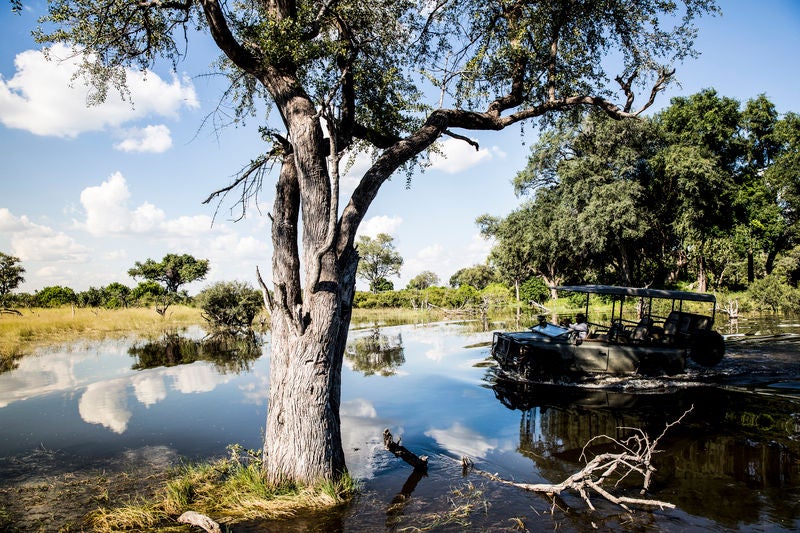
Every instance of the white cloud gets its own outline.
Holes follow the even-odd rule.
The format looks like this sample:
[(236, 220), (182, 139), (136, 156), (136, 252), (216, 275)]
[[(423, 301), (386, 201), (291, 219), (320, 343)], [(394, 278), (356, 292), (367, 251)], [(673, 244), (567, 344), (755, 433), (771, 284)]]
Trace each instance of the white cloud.
[(130, 379), (133, 386), (135, 395), (139, 402), (148, 407), (157, 403), (165, 399), (167, 395), (167, 392), (163, 377), (160, 372), (152, 372), (148, 374), (135, 375)]
[(209, 365), (202, 363), (195, 363), (188, 365), (183, 365), (167, 369), (163, 375), (170, 376), (173, 380), (172, 389), (185, 394), (207, 392), (214, 390), (216, 386), (230, 381), (234, 377), (218, 373)]
[(377, 411), (372, 403), (363, 399), (353, 399), (342, 403), (340, 411), (342, 431), (342, 442), (348, 466), (354, 476), (360, 479), (368, 479), (373, 478), (380, 465), (380, 461), (382, 457), (383, 444), (381, 437), (383, 428), (390, 426), (388, 422), (378, 416)]
[(175, 219), (165, 221), (162, 225), (163, 229), (169, 234), (174, 236), (191, 237), (195, 237), (201, 234), (206, 234), (211, 232), (212, 226), (212, 217), (205, 215), (197, 215), (193, 216), (182, 216)]
[(168, 127), (162, 124), (162, 125), (147, 126), (141, 129), (137, 128), (127, 131), (128, 138), (113, 146), (115, 149), (127, 152), (141, 152), (162, 153), (168, 150), (172, 145), (171, 133)]
[(32, 222), (24, 215), (17, 217), (7, 208), (0, 208), (0, 232), (10, 236), (11, 254), (18, 257), (23, 261), (56, 261), (83, 262), (87, 261), (88, 248), (77, 243), (70, 237), (62, 232), (58, 232), (47, 226), (37, 224)]
[(453, 174), (457, 173), (474, 166), (483, 161), (492, 159), (492, 151), (485, 149), (478, 149), (461, 140), (449, 138), (440, 143), (441, 153), (431, 153), (430, 158), (431, 168), (440, 170), (446, 173)]
[(22, 129), (38, 135), (65, 137), (71, 138), (88, 131), (101, 131), (111, 127), (118, 127), (127, 122), (153, 115), (176, 117), (179, 109), (183, 107), (198, 107), (198, 102), (194, 88), (189, 80), (175, 77), (168, 83), (151, 71), (142, 72), (131, 70), (125, 72), (132, 103), (124, 101), (112, 89), (104, 103), (90, 107), (86, 106), (89, 89), (81, 78), (73, 79), (81, 60), (66, 45), (57, 44), (49, 49), (52, 60), (48, 61), (43, 50), (28, 50), (17, 55), (15, 59), (16, 72), (10, 80), (0, 79), (0, 122), (10, 128)]
[(487, 439), (482, 435), (458, 422), (454, 422), (448, 429), (431, 429), (425, 432), (425, 435), (430, 437), (437, 441), (438, 444), (454, 455), (459, 456), (464, 456), (476, 458), (485, 458), (489, 451), (499, 448), (497, 439)]
[(85, 229), (93, 235), (97, 236), (125, 232), (131, 227), (131, 214), (127, 207), (127, 202), (130, 196), (126, 181), (120, 172), (116, 172), (105, 181), (98, 186), (84, 188), (80, 195), (80, 201), (86, 211)]
[(101, 236), (125, 234), (153, 234), (157, 233), (165, 238), (195, 238), (211, 232), (211, 217), (206, 215), (182, 216), (175, 219), (168, 219), (165, 212), (149, 202), (145, 202), (135, 209), (131, 210), (128, 204), (131, 195), (125, 178), (121, 173), (116, 172), (98, 186), (87, 187), (81, 192), (80, 199), (86, 214), (85, 222), (76, 224), (95, 236)]
[(79, 401), (79, 412), (81, 417), (85, 422), (105, 426), (115, 433), (121, 434), (125, 432), (132, 414), (127, 405), (127, 390), (128, 380), (122, 378), (115, 380), (91, 383), (86, 389)]
[(474, 233), (466, 249), (466, 253), (465, 257), (468, 261), (468, 265), (483, 264), (490, 253), (492, 248), (495, 244), (494, 239), (488, 239), (479, 233)]
[(145, 202), (133, 211), (130, 229), (136, 233), (147, 233), (155, 231), (163, 224), (166, 219), (166, 215), (164, 211), (158, 208), (149, 202)]
[(403, 221), (401, 217), (391, 217), (381, 215), (383, 216), (376, 216), (362, 222), (358, 231), (358, 235), (363, 235), (375, 238), (380, 233), (392, 235), (395, 233)]

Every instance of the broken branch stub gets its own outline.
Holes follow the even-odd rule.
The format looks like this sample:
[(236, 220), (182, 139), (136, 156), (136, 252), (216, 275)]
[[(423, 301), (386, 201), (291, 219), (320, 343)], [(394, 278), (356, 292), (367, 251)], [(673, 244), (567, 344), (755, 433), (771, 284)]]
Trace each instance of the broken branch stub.
[(418, 456), (400, 444), (400, 438), (395, 442), (389, 429), (387, 427), (383, 433), (384, 447), (396, 456), (402, 459), (414, 468), (425, 472), (427, 471), (428, 457), (426, 456)]

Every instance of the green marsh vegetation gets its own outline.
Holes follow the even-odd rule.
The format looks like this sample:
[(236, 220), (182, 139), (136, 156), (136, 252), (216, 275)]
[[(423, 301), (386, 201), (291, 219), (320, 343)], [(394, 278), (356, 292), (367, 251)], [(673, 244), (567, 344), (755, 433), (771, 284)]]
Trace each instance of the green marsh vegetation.
[(184, 512), (190, 510), (209, 516), (224, 526), (257, 519), (279, 519), (293, 516), (299, 511), (331, 509), (347, 503), (358, 490), (357, 482), (347, 474), (335, 482), (324, 482), (314, 486), (301, 486), (291, 483), (275, 486), (266, 481), (263, 472), (260, 451), (244, 450), (240, 445), (231, 445), (229, 457), (203, 463), (183, 465), (177, 468), (161, 490), (149, 498), (142, 498), (118, 507), (102, 507), (87, 515), (87, 523), (97, 532), (151, 529), (167, 530), (178, 525), (176, 520)]
[(41, 347), (65, 344), (79, 340), (91, 340), (129, 336), (134, 333), (144, 335), (157, 335), (165, 331), (202, 323), (200, 310), (189, 306), (176, 305), (163, 317), (144, 307), (116, 309), (65, 307), (21, 309), (19, 314), (3, 314), (0, 318), (0, 369), (5, 370), (12, 368), (15, 361)]

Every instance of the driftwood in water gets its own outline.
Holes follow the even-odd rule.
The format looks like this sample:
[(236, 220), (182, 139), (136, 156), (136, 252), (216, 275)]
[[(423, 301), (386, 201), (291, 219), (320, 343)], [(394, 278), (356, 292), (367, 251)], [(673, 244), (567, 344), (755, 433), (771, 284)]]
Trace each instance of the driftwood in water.
[(653, 454), (657, 452), (656, 446), (669, 428), (679, 423), (693, 408), (688, 409), (677, 421), (668, 424), (660, 436), (652, 440), (639, 428), (619, 428), (632, 430), (633, 434), (625, 439), (617, 439), (604, 435), (594, 437), (585, 444), (581, 456), (585, 461), (587, 447), (593, 442), (600, 439), (609, 440), (620, 449), (619, 453), (605, 453), (597, 455), (587, 462), (586, 466), (560, 483), (554, 484), (534, 484), (513, 482), (474, 468), (472, 461), (466, 457), (462, 458), (462, 468), (466, 471), (471, 470), (480, 475), (494, 481), (528, 491), (544, 493), (550, 496), (556, 496), (568, 489), (576, 491), (591, 510), (595, 509), (589, 496), (591, 490), (605, 499), (629, 511), (628, 505), (665, 508), (675, 508), (674, 504), (657, 500), (619, 496), (613, 494), (602, 485), (614, 475), (618, 482), (634, 473), (640, 474), (644, 480), (640, 494), (644, 495), (649, 487), (652, 474), (655, 470), (651, 463)]
[(207, 516), (193, 511), (186, 511), (178, 518), (178, 522), (196, 526), (201, 528), (209, 533), (221, 533), (221, 528), (216, 522)]
[(415, 469), (418, 469), (422, 471), (427, 471), (427, 456), (418, 456), (401, 445), (399, 439), (395, 442), (389, 429), (387, 428), (383, 431), (384, 447), (391, 452), (397, 457), (401, 458)]

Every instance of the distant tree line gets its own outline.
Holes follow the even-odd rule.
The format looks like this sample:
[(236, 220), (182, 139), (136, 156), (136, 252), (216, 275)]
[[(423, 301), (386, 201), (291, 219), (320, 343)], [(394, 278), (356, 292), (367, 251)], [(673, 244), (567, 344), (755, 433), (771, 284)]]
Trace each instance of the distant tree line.
[(202, 309), (203, 316), (214, 329), (230, 332), (241, 332), (250, 328), (255, 318), (263, 308), (262, 293), (243, 282), (217, 282), (205, 288), (193, 298), (181, 286), (204, 279), (209, 269), (209, 260), (197, 259), (188, 254), (167, 254), (160, 262), (149, 258), (144, 262), (138, 262), (127, 272), (132, 278), (145, 278), (132, 288), (117, 281), (103, 287), (91, 287), (84, 291), (75, 291), (71, 288), (62, 286), (47, 286), (33, 293), (11, 293), (25, 280), (22, 275), (25, 271), (19, 258), (0, 252), (0, 310), (10, 312), (15, 308), (52, 308), (66, 306), (113, 309), (153, 306), (162, 317), (172, 304), (196, 305)]

